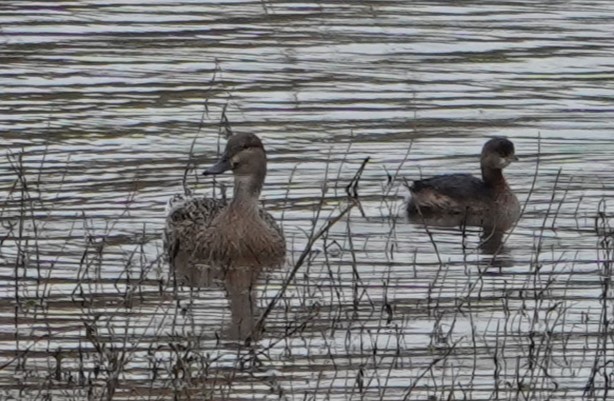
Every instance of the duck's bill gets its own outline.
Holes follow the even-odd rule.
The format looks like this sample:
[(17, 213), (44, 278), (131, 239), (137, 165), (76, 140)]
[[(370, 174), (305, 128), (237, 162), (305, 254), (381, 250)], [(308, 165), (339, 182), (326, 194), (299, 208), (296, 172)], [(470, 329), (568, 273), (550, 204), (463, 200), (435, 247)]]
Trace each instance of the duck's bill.
[(208, 175), (215, 175), (223, 173), (231, 169), (231, 165), (230, 160), (225, 154), (219, 161), (212, 166), (207, 169), (203, 172), (203, 175), (207, 176)]

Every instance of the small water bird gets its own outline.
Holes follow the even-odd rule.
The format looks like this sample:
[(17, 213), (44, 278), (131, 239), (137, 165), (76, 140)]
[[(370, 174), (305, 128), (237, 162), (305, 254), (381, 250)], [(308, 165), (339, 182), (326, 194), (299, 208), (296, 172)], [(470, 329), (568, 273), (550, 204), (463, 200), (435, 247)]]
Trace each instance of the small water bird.
[(266, 175), (267, 163), (266, 153), (261, 141), (256, 135), (249, 133), (237, 133), (229, 138), (224, 153), (216, 164), (204, 171), (203, 175), (216, 175), (231, 170), (234, 176), (234, 194), (231, 201), (201, 197), (187, 197), (176, 195), (169, 202), (165, 231), (165, 246), (171, 268), (181, 281), (193, 286), (209, 286), (212, 278), (218, 278), (227, 274), (229, 269), (252, 269), (259, 270), (264, 267), (277, 267), (285, 262), (286, 245), (283, 233), (273, 217), (259, 206), (259, 198)]
[(482, 149), (480, 162), (482, 175), (482, 180), (469, 174), (455, 174), (441, 175), (414, 182), (409, 188), (411, 195), (407, 208), (410, 218), (422, 218), (431, 223), (437, 225), (437, 220), (445, 220), (445, 224), (438, 224), (447, 226), (458, 225), (466, 225), (481, 226), (487, 231), (499, 232), (507, 230), (517, 221), (520, 215), (520, 204), (502, 174), (502, 170), (514, 161), (518, 160), (515, 154), (514, 144), (505, 137), (494, 137), (486, 142)]

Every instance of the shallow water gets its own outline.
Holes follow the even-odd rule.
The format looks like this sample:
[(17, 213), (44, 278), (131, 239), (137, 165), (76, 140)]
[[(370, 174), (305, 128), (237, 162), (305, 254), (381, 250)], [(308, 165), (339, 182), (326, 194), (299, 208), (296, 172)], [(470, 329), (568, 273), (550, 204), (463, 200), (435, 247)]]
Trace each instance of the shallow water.
[[(606, 379), (612, 377), (612, 337), (605, 334), (612, 315), (611, 238), (595, 230), (611, 221), (612, 175), (612, 63), (614, 7), (607, 1), (494, 2), (265, 2), (119, 1), (5, 2), (0, 10), (2, 170), (1, 251), (0, 398), (13, 399), (186, 399), (190, 396), (217, 399), (429, 399), (607, 399)], [(270, 163), (263, 198), (265, 206), (282, 222), (291, 253), (288, 268), (262, 276), (257, 289), (262, 309), (278, 292), (306, 244), (316, 216), (318, 229), (347, 205), (346, 188), (365, 157), (370, 157), (358, 185), (359, 204), (319, 240), (270, 316), (255, 356), (223, 338), (231, 317), (222, 291), (173, 291), (161, 253), (161, 234), (167, 197), (178, 191), (187, 165), (189, 188), (209, 194), (212, 184), (197, 173), (216, 159), (225, 125), (233, 131), (254, 131), (264, 140)], [(487, 136), (504, 134), (514, 141), (520, 161), (506, 169), (507, 179), (527, 208), (495, 261), (478, 249), (478, 233), (425, 228), (408, 223), (403, 216), (404, 179), (454, 171), (479, 172), (477, 156)]]

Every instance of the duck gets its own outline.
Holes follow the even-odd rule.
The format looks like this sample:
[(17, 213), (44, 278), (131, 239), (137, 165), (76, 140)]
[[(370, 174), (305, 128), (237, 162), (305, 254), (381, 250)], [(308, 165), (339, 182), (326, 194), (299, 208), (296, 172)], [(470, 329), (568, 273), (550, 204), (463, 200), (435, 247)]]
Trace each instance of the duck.
[(171, 270), (182, 283), (197, 287), (204, 287), (212, 285), (213, 281), (222, 279), (234, 270), (243, 269), (258, 271), (266, 267), (274, 268), (284, 264), (286, 252), (286, 244), (283, 232), (273, 217), (261, 207), (259, 201), (267, 171), (267, 156), (262, 142), (259, 137), (252, 133), (236, 133), (229, 138), (222, 156), (215, 164), (204, 171), (202, 175), (213, 176), (231, 171), (234, 177), (233, 195), (232, 200), (203, 197), (176, 195), (169, 200), (164, 232), (164, 247)]
[(410, 198), (407, 204), (407, 212), (410, 219), (425, 219), (429, 221), (445, 221), (447, 226), (463, 224), (467, 225), (480, 226), (490, 231), (501, 232), (506, 230), (513, 226), (520, 216), (520, 205), (518, 199), (508, 184), (503, 174), (503, 170), (513, 162), (518, 161), (513, 142), (505, 137), (496, 136), (490, 139), (483, 145), (480, 158), (481, 174), (481, 179), (470, 174), (461, 173), (440, 175), (425, 179), (415, 181), (409, 186)]

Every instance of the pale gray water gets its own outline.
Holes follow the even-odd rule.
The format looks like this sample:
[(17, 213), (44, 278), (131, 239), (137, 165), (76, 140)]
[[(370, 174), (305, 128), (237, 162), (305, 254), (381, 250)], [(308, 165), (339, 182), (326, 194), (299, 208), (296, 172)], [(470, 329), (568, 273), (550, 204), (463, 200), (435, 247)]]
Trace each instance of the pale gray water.
[[(82, 1), (60, 2), (4, 1), (0, 7), (0, 127), (2, 134), (2, 222), (0, 352), (0, 399), (188, 399), (342, 399), (582, 399), (608, 399), (605, 378), (612, 380), (614, 349), (600, 322), (612, 323), (611, 254), (611, 246), (594, 233), (599, 207), (611, 221), (614, 90), (614, 6), (610, 1), (320, 2)], [(283, 225), (294, 260), (303, 251), (325, 180), (329, 186), (318, 226), (345, 204), (345, 187), (365, 157), (371, 156), (358, 189), (365, 216), (355, 207), (349, 220), (341, 220), (294, 279), (284, 299), (274, 309), (260, 346), (259, 366), (239, 368), (236, 347), (216, 339), (230, 320), (222, 291), (179, 292), (158, 284), (169, 272), (159, 257), (166, 199), (179, 190), (193, 140), (197, 172), (214, 160), (223, 108), (233, 130), (256, 132), (266, 143), (270, 164), (263, 200)], [(423, 228), (404, 221), (402, 180), (454, 171), (479, 172), (477, 154), (489, 135), (508, 135), (522, 160), (505, 171), (523, 203), (529, 195), (541, 145), (537, 178), (524, 215), (495, 265), (487, 269), (491, 257), (479, 254), (477, 233), (470, 232), (464, 243), (457, 230), (431, 229), (439, 256)], [(258, 288), (263, 308), (278, 291), (291, 266), (264, 278)], [(24, 193), (8, 160), (22, 154), (29, 193)], [(209, 193), (210, 183), (191, 172), (189, 182), (200, 193)], [(400, 175), (388, 189), (385, 181), (399, 169)]]

